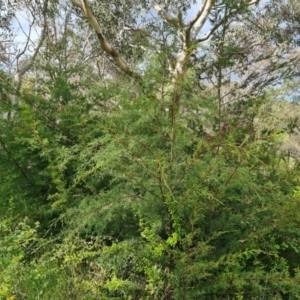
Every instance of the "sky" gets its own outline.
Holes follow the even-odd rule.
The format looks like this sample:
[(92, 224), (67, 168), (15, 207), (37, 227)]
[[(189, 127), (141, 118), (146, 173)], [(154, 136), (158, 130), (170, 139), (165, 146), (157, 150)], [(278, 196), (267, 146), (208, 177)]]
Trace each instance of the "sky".
[[(26, 35), (28, 35), (29, 31), (29, 24), (24, 15), (19, 13), (17, 15), (18, 23), (15, 19), (12, 25), (13, 30), (16, 35), (16, 42), (20, 43), (20, 48), (23, 46), (26, 41)], [(192, 4), (191, 8), (189, 9), (187, 14), (185, 18), (185, 22), (186, 22), (190, 21), (195, 14), (199, 8), (202, 2), (198, 0), (196, 4)], [(35, 29), (31, 34), (31, 39), (32, 41), (36, 41), (39, 37), (40, 31)], [(203, 31), (205, 31), (209, 29), (209, 25), (207, 23)]]
[[(15, 41), (17, 44), (17, 50), (22, 51), (27, 40), (26, 35), (28, 35), (29, 31), (29, 24), (25, 17), (24, 12), (22, 13), (18, 13), (17, 16), (18, 22), (15, 19), (12, 25), (13, 29), (13, 30), (16, 36), (15, 37)], [(202, 1), (198, 0), (195, 4), (192, 4), (185, 17), (185, 21), (186, 23), (191, 20), (199, 9), (201, 5)], [(31, 33), (30, 39), (31, 41), (31, 45), (26, 53), (29, 54), (33, 49), (34, 45), (33, 43), (37, 41), (41, 32), (41, 28), (35, 28)], [(201, 33), (200, 36), (204, 35), (209, 31), (210, 27), (209, 22), (206, 22), (206, 23), (203, 28)], [(157, 15), (156, 11), (152, 10), (151, 11), (151, 15), (157, 16)]]

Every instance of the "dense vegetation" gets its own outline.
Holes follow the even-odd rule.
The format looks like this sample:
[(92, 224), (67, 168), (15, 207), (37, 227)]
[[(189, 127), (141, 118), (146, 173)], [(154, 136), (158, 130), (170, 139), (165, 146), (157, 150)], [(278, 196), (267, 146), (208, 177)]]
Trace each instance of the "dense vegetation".
[[(125, 71), (114, 61), (101, 53), (106, 60), (105, 74), (101, 76), (93, 69), (94, 61), (78, 65), (75, 56), (81, 54), (76, 30), (67, 29), (61, 34), (59, 47), (65, 47), (65, 53), (47, 36), (34, 62), (35, 72), (26, 74), (23, 80), (16, 82), (4, 67), (0, 74), (0, 244), (0, 299), (133, 299), (300, 299), (300, 167), (297, 149), (298, 120), (297, 116), (298, 104), (285, 101), (297, 98), (297, 46), (293, 35), (281, 35), (280, 21), (290, 26), (297, 23), (297, 13), (291, 23), (287, 22), (290, 16), (278, 0), (274, 7), (265, 6), (264, 15), (272, 20), (278, 17), (278, 27), (266, 28), (259, 50), (252, 44), (260, 39), (258, 29), (253, 30), (253, 20), (263, 12), (247, 6), (245, 1), (215, 1), (215, 9), (211, 11), (211, 25), (217, 24), (208, 43), (199, 48), (191, 44), (187, 61), (178, 61), (181, 71), (175, 74), (168, 67), (169, 59), (179, 52), (177, 43), (165, 44), (158, 52), (134, 53), (120, 51), (142, 76)], [(167, 15), (162, 31), (174, 34)], [(148, 39), (139, 35), (140, 43), (151, 49)], [(95, 3), (93, 9), (102, 17), (103, 11)], [(277, 55), (279, 47), (284, 53), (280, 60)], [(253, 69), (258, 64), (264, 64), (263, 70)], [(76, 55), (68, 49), (71, 40)], [(49, 19), (59, 17), (52, 10)], [(226, 16), (218, 24), (219, 14)], [(62, 20), (75, 21), (64, 15)], [(79, 25), (88, 28), (80, 18)], [(293, 109), (294, 114), (282, 112)], [(282, 50), (283, 42), (289, 46)]]

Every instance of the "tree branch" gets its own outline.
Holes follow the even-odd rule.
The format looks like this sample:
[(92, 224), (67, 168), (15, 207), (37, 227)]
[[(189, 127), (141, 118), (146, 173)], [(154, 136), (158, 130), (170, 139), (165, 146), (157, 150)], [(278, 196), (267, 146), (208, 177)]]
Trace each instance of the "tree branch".
[(223, 18), (220, 22), (215, 25), (206, 35), (201, 38), (200, 38), (195, 41), (199, 43), (204, 41), (206, 40), (221, 26), (225, 20), (225, 18)]
[(84, 12), (85, 16), (96, 32), (96, 34), (100, 43), (102, 50), (108, 54), (114, 61), (119, 68), (121, 70), (126, 74), (132, 77), (137, 79), (141, 79), (141, 76), (137, 73), (131, 70), (127, 65), (122, 59), (118, 51), (109, 44), (102, 31), (99, 23), (93, 14), (90, 8), (87, 0), (82, 0), (82, 3), (80, 3), (75, 0), (71, 0), (71, 1), (74, 5), (78, 7)]
[[(34, 50), (32, 55), (28, 63), (22, 68), (16, 72), (15, 76), (14, 76), (16, 81), (20, 84), (21, 81), (24, 74), (31, 68), (40, 49), (44, 41), (46, 36), (47, 26), (47, 21), (46, 17), (48, 6), (48, 4), (49, 0), (45, 0), (43, 10), (43, 23), (41, 35), (38, 43)], [(28, 42), (30, 37), (27, 37), (28, 40), (26, 41)]]
[[(204, 36), (202, 38), (196, 39), (196, 42), (202, 42), (208, 39), (226, 20), (230, 16), (226, 16), (218, 23)], [(195, 23), (196, 18), (198, 15), (198, 19), (200, 17), (204, 10), (204, 6), (207, 1), (204, 1), (198, 13), (197, 14), (190, 23), (189, 26), (193, 25), (193, 21)], [(248, 6), (259, 3), (260, 0), (254, 0), (250, 2), (249, 1)], [(203, 22), (203, 24), (194, 37), (195, 38), (201, 29), (204, 24)], [(237, 12), (237, 10), (235, 10), (231, 12), (231, 14)], [(212, 7), (211, 7), (208, 13), (209, 13)], [(207, 18), (206, 16), (206, 19), (203, 21), (205, 22)], [(197, 28), (193, 30), (197, 30)], [(213, 2), (215, 0), (211, 1)]]
[(250, 2), (249, 2), (248, 6), (249, 4), (249, 6), (254, 4), (258, 4), (260, 0), (254, 0)]
[(75, 0), (71, 0), (71, 1), (74, 5), (78, 7), (82, 10), (84, 10), (83, 5), (77, 1)]
[(216, 0), (204, 0), (199, 10), (196, 15), (192, 20), (189, 25), (189, 26), (192, 30), (191, 36), (191, 40), (197, 39), (196, 38), (206, 21)]
[(197, 21), (202, 14), (204, 10), (205, 6), (207, 2), (207, 0), (203, 0), (200, 8), (196, 14), (189, 23), (188, 26), (190, 30)]
[(162, 15), (162, 16), (165, 20), (167, 22), (171, 25), (175, 27), (179, 27), (180, 22), (177, 18), (173, 17), (162, 8), (156, 1), (152, 0), (151, 3), (153, 7), (158, 13)]

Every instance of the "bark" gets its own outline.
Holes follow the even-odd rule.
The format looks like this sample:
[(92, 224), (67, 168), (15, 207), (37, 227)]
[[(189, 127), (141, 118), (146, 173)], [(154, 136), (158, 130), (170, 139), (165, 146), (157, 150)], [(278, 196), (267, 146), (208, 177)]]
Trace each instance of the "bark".
[(204, 0), (199, 10), (196, 14), (195, 16), (192, 20), (189, 25), (189, 27), (191, 30), (191, 40), (195, 40), (197, 37), (200, 31), (203, 27), (205, 23), (206, 22), (216, 0)]
[(93, 14), (90, 8), (87, 0), (82, 0), (82, 2), (81, 3), (75, 0), (71, 0), (71, 1), (74, 5), (78, 7), (84, 12), (85, 16), (96, 32), (100, 45), (103, 51), (107, 53), (114, 61), (119, 68), (121, 70), (126, 74), (136, 79), (141, 79), (141, 76), (137, 73), (132, 70), (123, 60), (119, 53), (115, 48), (110, 45), (103, 33), (101, 29), (101, 27), (99, 23)]

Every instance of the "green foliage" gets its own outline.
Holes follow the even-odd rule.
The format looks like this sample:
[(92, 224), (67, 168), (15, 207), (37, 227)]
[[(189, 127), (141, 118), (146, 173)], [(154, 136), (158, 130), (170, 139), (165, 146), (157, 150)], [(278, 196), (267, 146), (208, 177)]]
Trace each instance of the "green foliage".
[[(9, 107), (14, 118), (1, 118), (0, 171), (3, 179), (0, 188), (1, 212), (0, 244), (1, 282), (1, 297), (8, 299), (267, 299), (299, 299), (299, 234), (299, 165), (296, 157), (293, 164), (288, 163), (282, 145), (287, 137), (284, 127), (277, 129), (277, 120), (270, 116), (272, 95), (246, 96), (223, 107), (213, 91), (199, 92), (194, 86), (194, 70), (189, 70), (181, 81), (174, 82), (157, 60), (145, 73), (145, 82), (139, 85), (133, 82), (108, 80), (92, 84), (86, 89), (70, 83), (62, 73), (52, 82), (44, 82), (45, 95), (25, 87), (20, 95), (20, 106)], [(7, 102), (1, 101), (1, 114), (8, 110)], [(173, 99), (180, 94), (180, 105)], [(2, 98), (9, 97), (9, 93), (2, 93)]]
[[(297, 247), (299, 214), (297, 208), (293, 207), (294, 223), (286, 221), (289, 216), (287, 205), (295, 202), (298, 170), (284, 165), (278, 153), (281, 135), (275, 131), (257, 127), (255, 119), (265, 118), (263, 107), (267, 99), (253, 99), (253, 104), (241, 102), (224, 112), (222, 123), (231, 122), (225, 127), (216, 127), (214, 113), (199, 109), (198, 122), (193, 128), (187, 127), (194, 107), (205, 105), (206, 100), (196, 93), (181, 101), (184, 110), (174, 123), (170, 122), (169, 113), (165, 112), (169, 106), (167, 102), (172, 90), (170, 83), (165, 93), (154, 97), (145, 96), (139, 88), (129, 85), (118, 91), (118, 103), (104, 116), (90, 116), (95, 122), (84, 144), (69, 145), (56, 152), (51, 168), (61, 174), (56, 184), (60, 188), (48, 198), (53, 202), (53, 209), (65, 211), (60, 219), (64, 226), (58, 260), (62, 260), (64, 269), (71, 273), (71, 281), (76, 293), (80, 290), (91, 297), (107, 299), (221, 299), (225, 297), (240, 299), (298, 297), (298, 256)], [(72, 165), (73, 175), (68, 179), (62, 173), (67, 165)], [(132, 95), (132, 90), (136, 90), (133, 102), (128, 100)], [(290, 230), (290, 236), (283, 234)]]
[(27, 219), (15, 225), (11, 220), (7, 219), (3, 219), (0, 224), (0, 235), (1, 239), (0, 246), (0, 297), (7, 299), (14, 299), (13, 295), (15, 294), (15, 288), (17, 279), (20, 272), (19, 268), (22, 268), (22, 262), (30, 250), (30, 246), (32, 245), (36, 238), (36, 231), (38, 227), (38, 223), (36, 223), (34, 228), (32, 228), (28, 225), (28, 221)]

